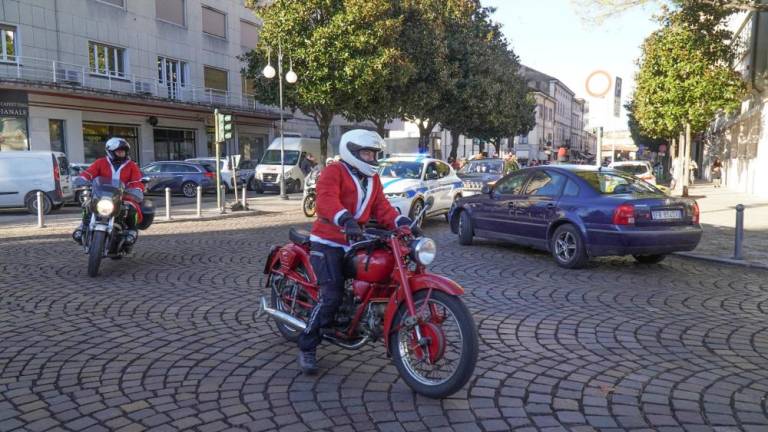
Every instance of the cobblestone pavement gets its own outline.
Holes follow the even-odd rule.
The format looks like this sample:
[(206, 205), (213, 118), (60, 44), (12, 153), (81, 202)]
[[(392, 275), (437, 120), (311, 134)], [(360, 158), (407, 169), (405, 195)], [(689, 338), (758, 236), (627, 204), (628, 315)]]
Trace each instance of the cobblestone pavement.
[(439, 255), (433, 270), (456, 279), (467, 288), (466, 300), (480, 331), (481, 352), (475, 375), (464, 390), (443, 401), (415, 396), (398, 376), (379, 345), (349, 352), (324, 344), (318, 353), (324, 371), (317, 377), (302, 377), (294, 364), (296, 348), (279, 337), (272, 322), (255, 316), (258, 296), (263, 293), (261, 272), (268, 245), (285, 241), (287, 226), (307, 220), (285, 214), (202, 222), (157, 225), (139, 239), (134, 258), (103, 262), (101, 278), (86, 277), (86, 259), (68, 238), (70, 229), (50, 228), (45, 236), (34, 230), (4, 230), (0, 239), (0, 431), (282, 430), (385, 431), (455, 430), (587, 431), (591, 430), (700, 431), (768, 431), (768, 272), (671, 257), (659, 265), (639, 265), (628, 259), (601, 259), (583, 271), (567, 271), (557, 268), (546, 254), (490, 242), (462, 248), (440, 219), (427, 224), (426, 231), (438, 241)]

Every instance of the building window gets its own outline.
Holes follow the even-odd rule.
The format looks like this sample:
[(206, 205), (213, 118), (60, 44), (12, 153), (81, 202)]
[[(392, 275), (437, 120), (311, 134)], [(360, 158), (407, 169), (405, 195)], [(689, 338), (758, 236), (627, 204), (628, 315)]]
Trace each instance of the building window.
[(172, 160), (183, 160), (195, 157), (195, 132), (191, 130), (154, 129), (154, 152), (155, 160), (161, 161)]
[(248, 21), (240, 20), (240, 44), (249, 50), (253, 49), (257, 46), (258, 42), (258, 38), (259, 30), (258, 26)]
[(125, 0), (98, 0), (98, 1), (122, 8), (124, 9), (125, 7)]
[(224, 13), (206, 6), (202, 6), (202, 28), (204, 33), (222, 38), (226, 38), (226, 16)]
[(240, 153), (244, 159), (256, 162), (260, 160), (264, 153), (267, 143), (268, 138), (266, 135), (244, 134), (239, 134), (238, 139), (240, 149)]
[(227, 71), (210, 67), (208, 66), (204, 66), (204, 84), (205, 88), (210, 89), (216, 90), (224, 92), (228, 91), (228, 78)]
[(65, 130), (64, 120), (49, 119), (49, 131), (51, 150), (63, 153), (66, 153), (66, 149)]
[(244, 75), (241, 75), (241, 78), (242, 92), (247, 95), (251, 95), (255, 94), (255, 88), (254, 90), (255, 82), (253, 79), (249, 78)]
[(90, 41), (89, 44), (89, 58), (90, 72), (93, 74), (116, 77), (125, 77), (125, 49)]
[(11, 26), (0, 25), (0, 61), (11, 62), (17, 62), (17, 35), (16, 28)]
[(187, 84), (189, 80), (188, 73), (188, 66), (186, 62), (181, 61), (164, 57), (158, 57), (157, 63), (158, 67), (158, 82), (166, 89), (168, 98), (173, 99), (180, 99), (182, 96), (181, 92)]
[(140, 153), (138, 147), (138, 128), (132, 126), (118, 125), (99, 123), (87, 123), (83, 122), (83, 138), (85, 162), (91, 163), (97, 159), (106, 155), (105, 148), (105, 144), (108, 139), (114, 137), (119, 137), (125, 139), (132, 146), (129, 155), (131, 159), (138, 163), (140, 162), (138, 156)]
[(157, 19), (184, 27), (186, 26), (185, 13), (185, 0), (155, 0), (156, 6), (156, 15)]

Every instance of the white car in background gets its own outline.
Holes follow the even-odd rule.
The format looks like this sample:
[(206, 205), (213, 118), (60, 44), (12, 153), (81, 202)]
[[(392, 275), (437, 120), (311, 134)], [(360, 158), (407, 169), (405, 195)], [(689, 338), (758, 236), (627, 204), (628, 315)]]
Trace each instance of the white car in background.
[(427, 197), (432, 196), (435, 201), (427, 216), (433, 216), (447, 214), (456, 199), (462, 196), (463, 184), (453, 168), (443, 161), (429, 157), (425, 155), (395, 155), (379, 161), (379, 173), (386, 197), (389, 201), (402, 215), (406, 215), (412, 219), (422, 210)]
[(609, 167), (627, 174), (633, 175), (653, 185), (656, 185), (656, 178), (651, 163), (648, 161), (635, 160), (637, 161), (626, 161), (614, 162), (609, 165)]

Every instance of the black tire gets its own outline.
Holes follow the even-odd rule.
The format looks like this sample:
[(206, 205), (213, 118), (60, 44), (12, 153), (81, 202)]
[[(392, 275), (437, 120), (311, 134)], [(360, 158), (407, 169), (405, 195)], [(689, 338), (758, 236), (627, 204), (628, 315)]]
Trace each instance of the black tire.
[[(424, 203), (422, 199), (418, 198), (413, 203), (409, 211), (409, 218), (414, 221), (418, 215), (424, 207)], [(422, 226), (424, 218), (426, 218), (426, 214), (417, 224), (418, 228)]]
[(63, 203), (61, 204), (53, 205), (52, 208), (53, 211), (56, 211), (61, 209), (64, 204)]
[[(458, 194), (454, 196), (451, 206), (448, 208), (451, 209), (455, 206), (457, 200), (461, 198), (461, 194)], [(449, 219), (450, 209), (449, 212), (444, 215), (446, 222), (450, 224), (450, 217)]]
[(312, 193), (305, 196), (302, 204), (302, 208), (304, 213), (306, 217), (314, 217), (316, 213), (316, 203), (315, 198), (316, 200), (315, 194)]
[(95, 277), (98, 275), (99, 269), (105, 246), (106, 236), (106, 231), (95, 231), (89, 245), (88, 274), (91, 277)]
[(654, 254), (650, 255), (632, 255), (639, 263), (646, 264), (655, 264), (659, 263), (665, 259), (667, 255), (665, 254)]
[(247, 184), (247, 189), (250, 191), (257, 191), (258, 189), (258, 183), (254, 176), (253, 178), (252, 176), (248, 181)]
[(472, 221), (470, 216), (468, 212), (462, 210), (459, 214), (458, 230), (459, 242), (462, 245), (472, 245), (473, 241), (474, 229)]
[[(431, 292), (430, 303), (434, 302), (443, 306), (450, 311), (455, 319), (456, 327), (461, 337), (461, 353), (457, 360), (458, 363), (454, 371), (440, 382), (431, 384), (420, 381), (404, 358), (401, 350), (406, 350), (408, 342), (400, 340), (402, 333), (397, 331), (391, 334), (388, 348), (394, 364), (403, 380), (417, 393), (428, 397), (438, 399), (447, 397), (458, 391), (466, 384), (473, 374), (477, 360), (478, 352), (478, 339), (477, 330), (471, 314), (460, 298), (443, 292), (435, 290)], [(402, 303), (395, 315), (391, 328), (399, 330), (407, 313), (406, 304)], [(422, 290), (414, 295), (414, 301), (418, 310), (428, 294), (427, 290)], [(444, 325), (439, 325), (442, 333)], [(428, 311), (432, 308), (423, 308)]]
[[(278, 289), (281, 293), (287, 286), (286, 279), (282, 279), (276, 283), (272, 282), (272, 281), (276, 274), (272, 274), (270, 277), (271, 307), (276, 310), (291, 313), (285, 309), (285, 306), (281, 301), (279, 305), (277, 301), (279, 296)], [(276, 326), (285, 339), (291, 342), (297, 342), (301, 331), (281, 323), (279, 321), (275, 321)], [(314, 304), (314, 300), (310, 299), (308, 294), (301, 292), (302, 299), (310, 302)], [(306, 271), (300, 266), (295, 270), (306, 277)], [(306, 322), (306, 317), (293, 313), (292, 316), (302, 319)], [(311, 310), (305, 311), (307, 318)], [(302, 290), (300, 286), (297, 285), (296, 288)]]
[[(37, 215), (37, 190), (29, 193), (25, 199), (25, 206), (29, 214)], [(53, 204), (50, 199), (46, 194), (43, 194), (43, 214), (49, 214), (53, 208)]]
[(181, 186), (181, 191), (183, 195), (187, 198), (192, 198), (196, 197), (197, 193), (197, 184), (191, 181), (186, 181), (188, 182), (184, 182)]
[(550, 240), (550, 251), (557, 264), (561, 267), (571, 269), (576, 269), (584, 267), (589, 259), (583, 239), (578, 229), (573, 224), (563, 224), (556, 229)]

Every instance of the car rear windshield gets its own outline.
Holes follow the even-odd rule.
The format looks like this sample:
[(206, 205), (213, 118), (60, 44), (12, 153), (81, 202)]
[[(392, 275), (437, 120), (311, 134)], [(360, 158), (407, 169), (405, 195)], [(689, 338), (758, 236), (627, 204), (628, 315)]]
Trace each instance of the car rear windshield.
[(644, 181), (634, 177), (617, 173), (601, 172), (579, 172), (575, 173), (584, 180), (596, 191), (602, 194), (620, 194), (643, 193), (661, 193), (660, 191), (648, 183)]
[(624, 165), (617, 165), (612, 167), (619, 171), (627, 173), (633, 175), (641, 175), (647, 173), (649, 170), (647, 165), (641, 164), (628, 164)]

